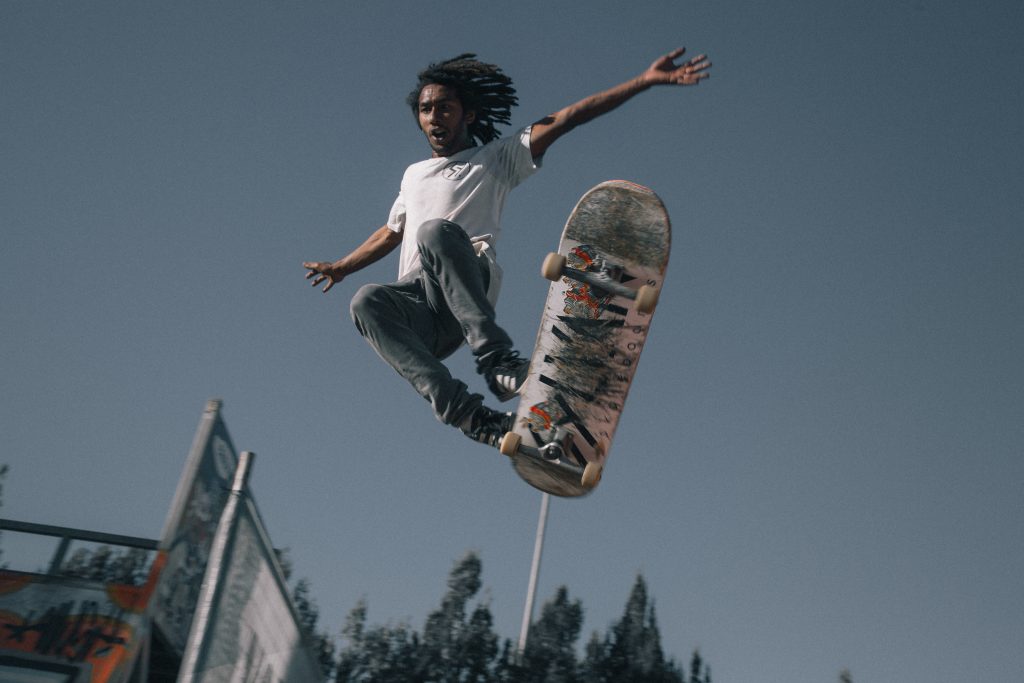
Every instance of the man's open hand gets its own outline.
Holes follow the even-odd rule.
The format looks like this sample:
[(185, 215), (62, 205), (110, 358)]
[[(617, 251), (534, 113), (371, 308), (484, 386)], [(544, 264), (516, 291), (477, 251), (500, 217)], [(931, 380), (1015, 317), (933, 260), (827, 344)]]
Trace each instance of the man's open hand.
[(703, 54), (690, 59), (679, 65), (674, 62), (685, 53), (685, 48), (678, 48), (656, 60), (642, 76), (649, 84), (695, 85), (710, 76), (708, 70), (711, 66), (711, 62), (707, 60), (707, 56)]
[(344, 279), (344, 275), (340, 273), (333, 263), (327, 262), (316, 262), (308, 261), (303, 263), (303, 267), (309, 271), (305, 276), (307, 280), (312, 279), (311, 285), (315, 287), (324, 282), (327, 282), (322, 291), (326, 294), (334, 285), (340, 282)]

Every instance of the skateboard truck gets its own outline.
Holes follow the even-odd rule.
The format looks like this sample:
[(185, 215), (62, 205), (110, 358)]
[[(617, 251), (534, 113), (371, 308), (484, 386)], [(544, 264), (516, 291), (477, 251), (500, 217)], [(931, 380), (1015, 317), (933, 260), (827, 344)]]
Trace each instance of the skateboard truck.
[(596, 259), (591, 269), (584, 270), (573, 268), (567, 265), (567, 256), (552, 251), (543, 261), (541, 272), (546, 279), (557, 282), (562, 276), (590, 285), (603, 293), (621, 296), (634, 301), (635, 308), (639, 313), (650, 314), (656, 307), (659, 296), (659, 290), (646, 284), (635, 290), (625, 286), (621, 281), (623, 269), (620, 265), (610, 264), (603, 258)]
[[(523, 444), (520, 435), (514, 432), (507, 432), (501, 441), (499, 447), (501, 453), (511, 458), (521, 455), (540, 459), (566, 467), (566, 458), (573, 441), (573, 433), (560, 425), (553, 430), (552, 438), (542, 446), (536, 447)], [(600, 482), (603, 472), (603, 465), (599, 460), (586, 463), (580, 476), (579, 483), (585, 490), (591, 490)], [(603, 456), (605, 451), (605, 444), (601, 443), (599, 447), (599, 454)]]
[(539, 458), (551, 462), (562, 460), (568, 453), (572, 443), (573, 433), (561, 426), (557, 426), (552, 432), (552, 436), (547, 442), (540, 446), (532, 446), (523, 444), (520, 436), (514, 432), (507, 432), (501, 442), (499, 448), (502, 454), (511, 457), (519, 453)]
[(542, 458), (549, 461), (556, 461), (561, 459), (567, 455), (572, 444), (573, 434), (562, 426), (558, 426), (554, 431), (553, 437), (544, 445), (538, 449)]

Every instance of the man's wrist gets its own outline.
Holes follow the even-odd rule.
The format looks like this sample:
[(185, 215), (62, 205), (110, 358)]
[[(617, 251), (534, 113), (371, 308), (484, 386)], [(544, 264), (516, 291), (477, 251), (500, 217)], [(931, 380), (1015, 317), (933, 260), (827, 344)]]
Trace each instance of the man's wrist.
[(648, 72), (645, 72), (634, 79), (634, 87), (638, 93), (648, 89), (656, 84), (653, 75)]

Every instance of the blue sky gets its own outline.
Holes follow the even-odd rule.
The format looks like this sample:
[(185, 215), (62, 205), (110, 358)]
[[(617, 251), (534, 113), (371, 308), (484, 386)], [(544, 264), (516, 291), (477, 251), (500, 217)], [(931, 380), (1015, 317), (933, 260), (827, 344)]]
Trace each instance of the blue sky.
[[(651, 91), (556, 143), (539, 173), (510, 196), (500, 251), (507, 275), (498, 318), (521, 346), (533, 341), (546, 284), (536, 273), (579, 195), (601, 180), (625, 177), (659, 192), (674, 222), (674, 247), (665, 289), (602, 486), (585, 501), (553, 501), (539, 599), (565, 584), (586, 609), (585, 637), (619, 617), (636, 572), (644, 573), (656, 602), (666, 650), (683, 660), (698, 646), (718, 681), (830, 681), (845, 667), (860, 681), (1019, 680), (1024, 673), (1024, 398), (1024, 160), (1024, 59), (1019, 49), (1024, 12), (1021, 2), (798, 2), (304, 3), (7, 2), (0, 5), (0, 229), (2, 461), (10, 465), (2, 514), (17, 519), (148, 537), (158, 536), (205, 400), (219, 396), (236, 447), (258, 453), (251, 484), (274, 543), (290, 547), (297, 573), (310, 579), (326, 623), (334, 628), (363, 596), (373, 621), (421, 623), (440, 598), (448, 568), (468, 549), (482, 555), (486, 595), (502, 636), (517, 635), (540, 500), (497, 455), (449, 430), (362, 341), (347, 318), (348, 297), (361, 282), (392, 280), (398, 263), (389, 258), (322, 296), (303, 280), (302, 260), (339, 258), (385, 221), (404, 167), (429, 153), (402, 101), (424, 64), (470, 50), (502, 66), (520, 91), (515, 127), (636, 74), (678, 44), (711, 55), (712, 78), (694, 89)], [(469, 379), (473, 366), (464, 350), (452, 362)]]

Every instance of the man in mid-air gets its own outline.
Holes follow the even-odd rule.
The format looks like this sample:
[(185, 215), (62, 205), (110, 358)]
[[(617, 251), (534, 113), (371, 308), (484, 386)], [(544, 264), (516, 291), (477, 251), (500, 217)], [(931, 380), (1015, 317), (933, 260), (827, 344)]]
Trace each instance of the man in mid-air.
[(401, 247), (397, 283), (361, 286), (351, 301), (351, 315), (359, 331), (377, 352), (431, 404), (439, 421), (457, 427), (472, 439), (494, 446), (512, 426), (512, 414), (487, 407), (481, 394), (470, 392), (466, 384), (452, 376), (442, 360), (466, 342), (474, 356), (478, 370), (500, 402), (515, 397), (527, 376), (529, 362), (517, 353), (508, 334), (496, 323), (494, 310), (502, 273), (495, 257), (502, 210), (509, 191), (538, 170), (547, 148), (567, 132), (615, 108), (641, 92), (658, 85), (695, 85), (709, 76), (710, 63), (704, 54), (677, 64), (685, 49), (677, 49), (663, 56), (635, 78), (570, 105), (503, 139), (495, 126), (509, 124), (511, 108), (518, 103), (511, 80), (495, 65), (482, 63), (469, 53), (432, 65), (419, 74), (417, 85), (406, 99), (433, 153), (430, 158), (407, 167), (387, 222), (348, 255), (334, 262), (306, 261), (307, 278), (326, 292), (345, 278)]

